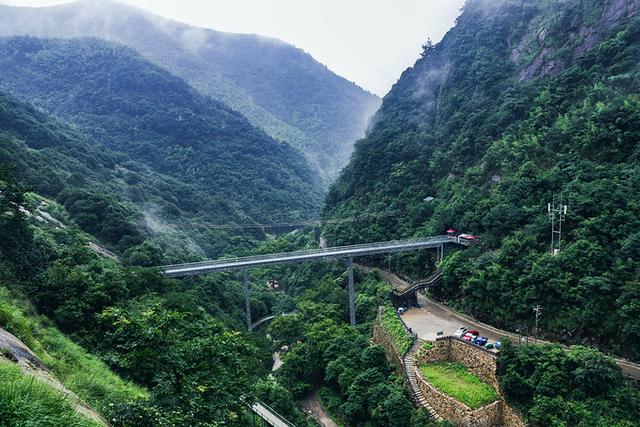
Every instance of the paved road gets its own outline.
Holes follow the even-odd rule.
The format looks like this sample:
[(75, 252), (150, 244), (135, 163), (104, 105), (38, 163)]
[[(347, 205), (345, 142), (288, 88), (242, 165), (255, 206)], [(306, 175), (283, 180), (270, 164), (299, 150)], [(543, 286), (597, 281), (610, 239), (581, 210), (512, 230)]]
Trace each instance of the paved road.
[[(459, 327), (464, 326), (477, 330), (491, 341), (494, 342), (505, 336), (514, 337), (510, 334), (471, 320), (456, 313), (419, 294), (418, 297), (418, 303), (420, 307), (414, 307), (407, 311), (402, 317), (406, 324), (417, 334), (419, 338), (427, 340), (436, 340), (439, 331), (444, 335), (452, 335)], [(514, 340), (517, 342), (517, 335)]]
[[(406, 324), (422, 339), (433, 340), (441, 330), (445, 335), (450, 335), (461, 326), (477, 330), (491, 341), (496, 341), (507, 335), (514, 343), (518, 344), (518, 335), (499, 329), (458, 313), (430, 299), (418, 294), (418, 303), (420, 307), (410, 309), (402, 316)], [(640, 365), (620, 358), (614, 358), (626, 376), (636, 382), (640, 381)], [(410, 284), (392, 273), (381, 270), (377, 270), (383, 278), (391, 283), (397, 290), (404, 290)], [(534, 341), (533, 337), (523, 337), (522, 340)], [(539, 340), (541, 344), (550, 342)]]

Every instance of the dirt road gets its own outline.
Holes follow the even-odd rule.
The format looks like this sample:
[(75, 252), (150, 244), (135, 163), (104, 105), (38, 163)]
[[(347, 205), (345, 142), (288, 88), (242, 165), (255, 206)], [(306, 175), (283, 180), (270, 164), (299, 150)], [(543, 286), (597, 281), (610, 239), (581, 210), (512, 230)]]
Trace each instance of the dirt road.
[(338, 424), (333, 421), (322, 405), (317, 395), (317, 390), (312, 395), (301, 402), (301, 409), (306, 412), (311, 414), (316, 421), (323, 427), (339, 427)]

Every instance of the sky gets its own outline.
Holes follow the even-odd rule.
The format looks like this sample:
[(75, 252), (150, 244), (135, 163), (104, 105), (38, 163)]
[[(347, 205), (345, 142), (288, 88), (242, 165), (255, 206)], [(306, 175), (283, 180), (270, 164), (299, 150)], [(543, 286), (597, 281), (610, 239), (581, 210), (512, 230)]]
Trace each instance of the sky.
[[(413, 64), (419, 56), (422, 44), (429, 38), (434, 42), (438, 42), (453, 25), (465, 0), (183, 0), (176, 1), (162, 0), (119, 0), (165, 17), (198, 26), (222, 31), (265, 35), (275, 37), (305, 50), (336, 73), (380, 96), (385, 95), (405, 69)], [(18, 6), (45, 6), (71, 2), (67, 0), (0, 0), (0, 3)]]

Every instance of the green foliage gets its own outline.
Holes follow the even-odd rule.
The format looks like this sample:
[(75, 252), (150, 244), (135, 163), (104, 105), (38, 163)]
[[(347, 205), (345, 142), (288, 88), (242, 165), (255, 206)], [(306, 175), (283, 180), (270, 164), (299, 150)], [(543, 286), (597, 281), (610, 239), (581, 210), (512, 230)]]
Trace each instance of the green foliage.
[(434, 344), (433, 343), (429, 341), (425, 341), (423, 346), (422, 349), (426, 351), (430, 350), (434, 348)]
[[(202, 93), (219, 100), (245, 116), (255, 125), (264, 130), (276, 140), (287, 141), (302, 150), (316, 165), (325, 177), (333, 178), (348, 159), (353, 142), (363, 134), (369, 118), (379, 106), (379, 98), (338, 76), (303, 51), (286, 43), (255, 35), (233, 34), (193, 27), (175, 22), (167, 22), (120, 3), (101, 3), (88, 8), (80, 4), (70, 4), (59, 7), (30, 10), (1, 7), (0, 23), (6, 35), (39, 34), (45, 37), (77, 38), (82, 37), (98, 37), (115, 41), (132, 48), (152, 61), (187, 81)], [(19, 29), (14, 25), (20, 21)]]
[(593, 349), (577, 346), (572, 347), (567, 350), (555, 345), (516, 347), (506, 342), (498, 358), (498, 375), (500, 386), (507, 399), (521, 410), (533, 425), (564, 426), (631, 426), (636, 424), (640, 413), (640, 396), (637, 390), (623, 379), (621, 370), (612, 359)]
[(25, 427), (30, 426), (54, 426), (87, 427), (101, 425), (77, 413), (73, 409), (74, 404), (63, 396), (60, 392), (45, 384), (21, 372), (20, 368), (7, 362), (0, 358), (0, 404), (0, 419), (3, 426)]
[(113, 408), (116, 406), (122, 409), (148, 398), (147, 391), (124, 380), (115, 374), (101, 361), (70, 340), (54, 327), (47, 324), (47, 320), (37, 315), (29, 305), (11, 296), (6, 288), (0, 286), (0, 326), (17, 337), (27, 345), (65, 386), (74, 392), (95, 409), (106, 416), (113, 414)]
[(393, 339), (395, 347), (399, 354), (403, 355), (407, 353), (413, 344), (414, 338), (408, 331), (400, 319), (391, 306), (385, 306), (380, 319), (381, 324), (387, 332)]
[[(640, 174), (637, 138), (640, 113), (640, 75), (636, 66), (640, 57), (640, 21), (625, 3), (614, 20), (607, 20), (619, 2), (552, 1), (469, 1), (453, 30), (402, 76), (386, 98), (368, 138), (358, 142), (351, 162), (328, 193), (325, 217), (369, 215), (360, 222), (326, 225), (324, 233), (331, 242), (339, 244), (442, 234), (450, 227), (480, 235), (480, 245), (463, 253), (453, 253), (443, 265), (444, 285), (433, 289), (434, 296), (451, 302), (471, 316), (512, 330), (530, 327), (534, 317), (530, 307), (541, 304), (540, 331), (551, 339), (572, 343), (587, 342), (636, 360), (640, 352), (637, 318), (638, 237), (640, 196)], [(569, 207), (560, 255), (550, 256), (547, 203), (560, 196)], [(419, 255), (398, 258), (400, 266), (408, 275), (423, 276), (433, 259)], [(574, 35), (586, 28), (600, 35), (588, 41)], [(430, 203), (423, 201), (428, 195), (436, 198)]]
[(499, 396), (493, 388), (478, 377), (470, 373), (464, 365), (456, 362), (435, 362), (419, 366), (420, 371), (426, 380), (437, 389), (463, 403), (472, 409), (476, 409), (498, 400)]
[(326, 408), (337, 420), (353, 426), (409, 426), (412, 420), (429, 419), (423, 414), (412, 414), (412, 407), (400, 378), (393, 374), (382, 347), (370, 344), (370, 335), (377, 308), (387, 300), (389, 295), (388, 285), (379, 282), (374, 274), (365, 275), (356, 269), (358, 297), (367, 302), (358, 307), (358, 317), (364, 322), (355, 329), (347, 325), (348, 319), (347, 295), (334, 289), (338, 283), (343, 288), (347, 286), (344, 265), (317, 264), (307, 269), (299, 267), (290, 270), (283, 281), (287, 286), (288, 291), (295, 295), (296, 309), (292, 314), (278, 318), (268, 328), (269, 335), (275, 338), (277, 349), (284, 345), (286, 350), (281, 352), (283, 364), (275, 375), (278, 382), (295, 397), (304, 396), (320, 384), (319, 394)]
[[(164, 217), (174, 221), (180, 218), (182, 210), (199, 212), (209, 210), (225, 221), (241, 220), (262, 222), (282, 222), (305, 219), (314, 216), (318, 209), (321, 195), (317, 180), (304, 158), (287, 144), (277, 142), (250, 124), (244, 117), (220, 103), (200, 95), (179, 78), (145, 60), (132, 50), (96, 40), (44, 40), (29, 38), (4, 39), (1, 44), (3, 73), (0, 86), (71, 121), (100, 144), (123, 153), (158, 173), (172, 177), (206, 197), (193, 198), (184, 204), (175, 199), (163, 209)], [(135, 184), (135, 174), (124, 178)]]
[(192, 425), (206, 425), (212, 422), (232, 422), (236, 413), (244, 411), (244, 403), (240, 400), (243, 391), (252, 389), (258, 369), (258, 363), (253, 346), (247, 342), (240, 333), (229, 331), (201, 311), (185, 312), (170, 308), (165, 302), (156, 297), (146, 297), (132, 301), (121, 308), (109, 308), (98, 316), (103, 325), (104, 337), (97, 350), (120, 372), (140, 383), (151, 387), (154, 402), (162, 408), (182, 410), (183, 422)]

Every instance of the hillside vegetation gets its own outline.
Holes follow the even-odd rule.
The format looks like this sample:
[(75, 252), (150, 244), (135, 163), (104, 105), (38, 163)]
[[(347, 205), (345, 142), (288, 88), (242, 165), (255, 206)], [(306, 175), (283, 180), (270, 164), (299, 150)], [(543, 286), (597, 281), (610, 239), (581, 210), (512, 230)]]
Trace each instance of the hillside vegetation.
[(614, 361), (595, 350), (579, 346), (566, 350), (557, 345), (515, 347), (509, 343), (499, 352), (497, 372), (501, 389), (509, 402), (516, 406), (531, 424), (537, 426), (609, 426), (630, 427), (636, 425), (640, 415), (640, 395), (635, 387), (623, 380), (621, 371)]
[[(250, 124), (244, 117), (221, 104), (197, 93), (183, 81), (142, 58), (132, 50), (97, 40), (45, 40), (30, 38), (0, 39), (1, 63), (4, 70), (0, 79), (1, 88), (72, 122), (96, 141), (111, 149), (123, 152), (157, 172), (174, 178), (208, 196), (204, 201), (211, 214), (228, 220), (237, 217), (260, 222), (285, 222), (313, 217), (319, 208), (321, 191), (318, 187), (318, 179), (302, 156), (289, 145), (277, 142)], [(175, 202), (174, 217), (179, 217), (179, 208)], [(192, 209), (197, 210), (199, 201), (196, 197)]]
[[(640, 354), (639, 304), (640, 244), (638, 209), (640, 202), (639, 146), (640, 82), (639, 68), (640, 28), (640, 1), (589, 1), (469, 0), (455, 26), (436, 47), (426, 43), (422, 58), (404, 74), (385, 99), (369, 137), (358, 142), (352, 160), (330, 191), (324, 213), (328, 217), (370, 213), (395, 213), (387, 217), (325, 227), (326, 238), (337, 244), (363, 242), (401, 237), (443, 234), (449, 227), (480, 234), (480, 244), (472, 250), (451, 254), (443, 265), (445, 285), (434, 291), (437, 296), (486, 321), (513, 329), (530, 329), (534, 318), (532, 307), (541, 304), (540, 330), (547, 337), (573, 343), (591, 343), (634, 359)], [(555, 198), (569, 205), (560, 255), (549, 254), (550, 223), (546, 205)], [(424, 269), (424, 259), (403, 257), (406, 270)]]
[[(241, 311), (239, 288), (234, 292), (228, 288), (233, 282), (225, 282), (219, 277), (197, 282), (181, 283), (164, 279), (157, 271), (123, 267), (113, 260), (93, 253), (86, 245), (87, 237), (71, 224), (64, 228), (56, 223), (41, 223), (35, 218), (34, 209), (23, 189), (6, 171), (0, 169), (0, 235), (0, 278), (9, 290), (0, 292), (0, 326), (9, 330), (33, 349), (65, 385), (100, 411), (114, 426), (183, 425), (209, 425), (214, 421), (246, 425), (247, 408), (241, 399), (243, 394), (250, 395), (256, 378), (262, 371), (257, 345), (261, 338), (246, 337), (228, 327), (240, 329), (233, 310)], [(21, 303), (27, 296), (34, 309), (20, 309)], [(123, 381), (106, 368), (105, 363), (120, 376), (136, 385)], [(88, 355), (82, 348), (91, 350), (101, 361)], [(227, 312), (221, 310), (222, 300), (230, 305)], [(57, 329), (76, 342), (71, 343)], [(35, 317), (36, 312), (46, 318)], [(47, 326), (52, 321), (56, 328)]]
[(85, 1), (45, 8), (23, 8), (0, 6), (0, 36), (29, 35), (49, 38), (95, 37), (124, 44), (136, 50), (146, 58), (184, 79), (203, 93), (221, 101), (243, 114), (254, 124), (276, 139), (289, 142), (300, 148), (327, 180), (333, 179), (347, 161), (355, 140), (363, 136), (368, 120), (379, 105), (379, 98), (337, 75), (303, 51), (279, 40), (253, 35), (232, 34), (194, 27), (166, 19), (118, 2), (117, 1)]
[(19, 367), (9, 364), (0, 357), (0, 401), (0, 415), (3, 425), (13, 426), (40, 425), (44, 424), (74, 427), (91, 427), (101, 425), (74, 412), (72, 405), (59, 393), (46, 385), (39, 383), (31, 378), (22, 374)]

